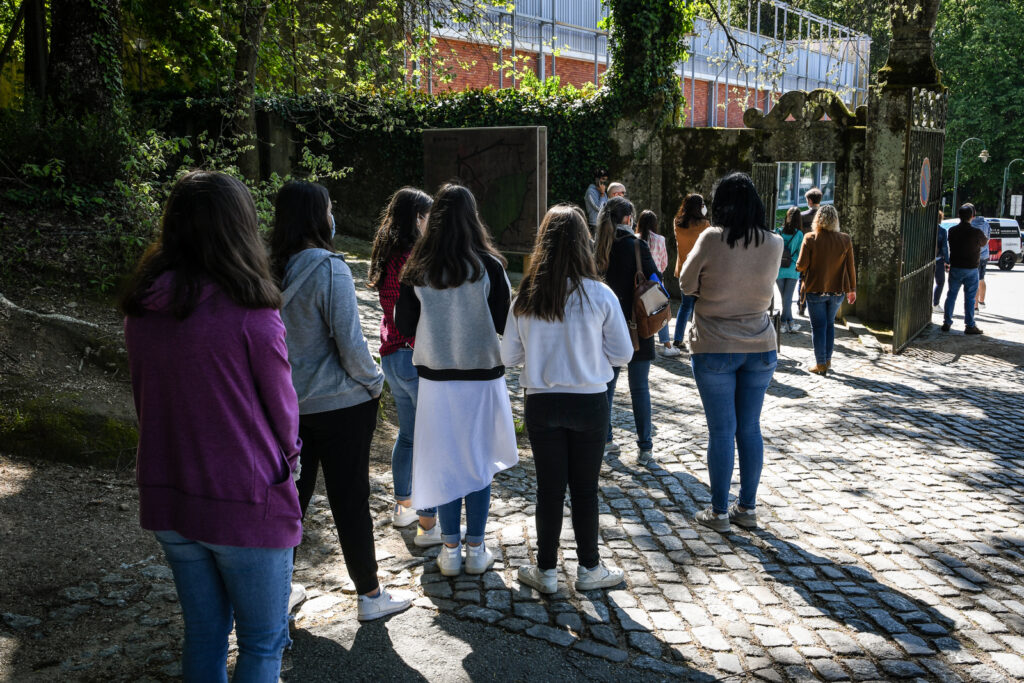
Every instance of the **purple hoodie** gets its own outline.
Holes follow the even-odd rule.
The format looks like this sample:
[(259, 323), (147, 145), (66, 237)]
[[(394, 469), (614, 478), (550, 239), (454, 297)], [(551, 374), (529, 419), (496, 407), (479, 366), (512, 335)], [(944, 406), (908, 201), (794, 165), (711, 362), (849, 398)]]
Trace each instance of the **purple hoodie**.
[(230, 546), (280, 548), (293, 547), (301, 543), (301, 515), (292, 471), (297, 467), (299, 451), (297, 398), (292, 384), (283, 324), (277, 309), (246, 309), (234, 303), (216, 284), (208, 283), (203, 287), (198, 305), (188, 318), (178, 321), (170, 311), (173, 289), (173, 273), (164, 273), (155, 281), (144, 303), (146, 314), (124, 320), (135, 406), (139, 420), (137, 464), (141, 527), (151, 530), (173, 530), (192, 540)]

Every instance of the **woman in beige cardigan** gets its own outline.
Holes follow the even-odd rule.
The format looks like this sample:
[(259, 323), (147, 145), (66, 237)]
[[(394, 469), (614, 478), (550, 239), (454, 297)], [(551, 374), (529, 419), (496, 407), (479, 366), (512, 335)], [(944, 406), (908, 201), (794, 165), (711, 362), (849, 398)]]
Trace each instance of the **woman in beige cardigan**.
[(816, 362), (809, 370), (813, 373), (824, 375), (830, 367), (834, 344), (834, 320), (844, 297), (852, 305), (856, 299), (856, 274), (851, 236), (839, 231), (839, 217), (834, 205), (824, 205), (818, 210), (812, 225), (812, 231), (804, 237), (796, 269), (804, 274), (804, 289), (812, 331), (812, 340)]

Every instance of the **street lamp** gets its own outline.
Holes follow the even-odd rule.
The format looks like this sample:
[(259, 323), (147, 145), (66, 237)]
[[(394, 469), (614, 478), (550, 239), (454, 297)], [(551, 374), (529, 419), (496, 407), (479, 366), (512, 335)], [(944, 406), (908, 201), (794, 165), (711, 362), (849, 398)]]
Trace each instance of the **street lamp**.
[(1020, 161), (1024, 162), (1024, 159), (1020, 158), (1014, 158), (1007, 166), (1004, 170), (1003, 184), (1000, 199), (999, 217), (1003, 217), (1005, 195), (1007, 182), (1009, 176), (1010, 168), (1014, 163)]
[[(955, 163), (954, 182), (953, 195), (952, 210), (955, 214), (959, 208), (957, 201), (958, 181), (959, 169), (962, 157), (962, 149), (967, 142), (974, 141), (979, 141), (985, 148), (985, 144), (980, 138), (972, 137), (963, 141), (957, 150), (956, 154)], [(982, 150), (979, 156), (983, 163), (987, 162), (990, 156), (986, 148)]]

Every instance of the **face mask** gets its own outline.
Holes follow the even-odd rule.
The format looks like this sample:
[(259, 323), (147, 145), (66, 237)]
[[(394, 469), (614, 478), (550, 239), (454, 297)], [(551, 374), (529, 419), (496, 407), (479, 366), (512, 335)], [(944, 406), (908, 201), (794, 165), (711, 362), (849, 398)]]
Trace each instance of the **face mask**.
[(706, 205), (702, 205), (702, 209), (701, 210), (702, 216), (706, 216), (707, 214), (707, 209)]
[(331, 239), (333, 240), (335, 236), (336, 232), (336, 228), (335, 219), (332, 213), (331, 218)]

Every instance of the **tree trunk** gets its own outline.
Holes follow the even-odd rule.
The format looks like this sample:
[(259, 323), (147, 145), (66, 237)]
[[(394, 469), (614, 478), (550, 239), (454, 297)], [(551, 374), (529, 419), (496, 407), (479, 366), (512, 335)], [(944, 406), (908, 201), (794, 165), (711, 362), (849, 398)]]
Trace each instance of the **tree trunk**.
[(44, 100), (46, 93), (48, 58), (44, 0), (24, 0), (22, 4), (25, 25), (24, 34), (25, 63), (24, 80), (26, 99), (34, 98), (38, 100)]
[(260, 0), (242, 0), (239, 21), (239, 42), (236, 47), (236, 56), (234, 68), (234, 85), (231, 133), (238, 151), (237, 163), (240, 171), (247, 178), (254, 180), (259, 179), (260, 173), (257, 143), (257, 132), (255, 98), (255, 79), (258, 60), (258, 50), (264, 24), (269, 8), (269, 4)]
[(2, 73), (5, 64), (19, 32), (20, 32), (24, 17), (26, 3), (23, 1), (18, 9), (7, 37), (0, 51), (0, 73)]
[(121, 38), (119, 24), (119, 0), (51, 0), (51, 44), (53, 48), (48, 70), (47, 97), (57, 113), (78, 117), (87, 113), (112, 114), (116, 104), (123, 94), (121, 59)]

